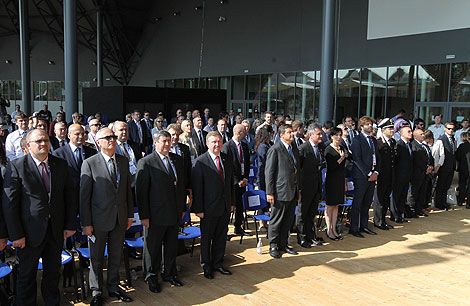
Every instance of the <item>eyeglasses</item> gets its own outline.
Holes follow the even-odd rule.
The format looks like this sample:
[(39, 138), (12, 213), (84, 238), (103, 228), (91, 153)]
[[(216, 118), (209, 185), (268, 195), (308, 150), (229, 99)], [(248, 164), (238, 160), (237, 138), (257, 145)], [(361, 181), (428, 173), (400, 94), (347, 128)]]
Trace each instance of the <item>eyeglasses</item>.
[(155, 121), (158, 123), (162, 123), (164, 121), (160, 120)]
[(109, 141), (116, 140), (117, 138), (117, 136), (115, 135), (107, 135), (109, 136), (104, 136), (98, 139), (99, 140), (105, 139), (105, 140)]
[(455, 128), (448, 128), (446, 127), (447, 130), (455, 130)]
[(100, 126), (100, 124), (92, 124), (89, 126)]
[(42, 139), (38, 140), (33, 140), (29, 142), (33, 142), (37, 144), (46, 144), (50, 142), (49, 139)]

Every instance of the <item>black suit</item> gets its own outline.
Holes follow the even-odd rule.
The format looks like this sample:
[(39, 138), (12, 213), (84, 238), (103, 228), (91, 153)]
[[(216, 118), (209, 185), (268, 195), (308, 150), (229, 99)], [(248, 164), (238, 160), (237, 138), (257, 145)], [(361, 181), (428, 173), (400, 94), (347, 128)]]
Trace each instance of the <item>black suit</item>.
[(224, 144), (230, 140), (231, 139), (231, 135), (230, 132), (222, 133), (219, 132), (222, 137), (223, 142)]
[(470, 182), (469, 178), (470, 156), (470, 142), (463, 142), (458, 148), (455, 155), (456, 159), (458, 163), (457, 171), (459, 172), (459, 187), (458, 203), (461, 204), (463, 203), (470, 204)]
[(246, 191), (246, 187), (239, 187), (238, 183), (244, 179), (248, 180), (249, 176), (250, 168), (250, 158), (249, 149), (247, 144), (243, 142), (238, 142), (241, 146), (243, 159), (243, 165), (240, 156), (239, 149), (238, 147), (233, 139), (223, 145), (222, 152), (228, 155), (232, 163), (233, 175), (233, 181), (235, 193), (235, 220), (234, 225), (236, 230), (240, 230), (244, 218), (243, 213), (242, 195)]
[(349, 138), (347, 143), (343, 137), (339, 145), (343, 150), (345, 153), (346, 158), (345, 161), (345, 177), (351, 177), (352, 175), (352, 168), (353, 162), (352, 153), (350, 149), (350, 145)]
[(265, 173), (266, 181), (266, 195), (274, 194), (274, 203), (271, 207), (270, 224), (268, 231), (268, 235), (271, 248), (278, 248), (283, 251), (288, 245), (288, 237), (289, 231), (294, 221), (295, 215), (295, 208), (297, 204), (299, 191), (301, 190), (300, 159), (298, 150), (294, 147), (292, 147), (295, 163), (282, 141), (280, 141), (272, 146), (268, 152), (267, 156)]
[(201, 155), (207, 151), (206, 138), (208, 132), (205, 131), (201, 129), (202, 137), (202, 143), (199, 135), (194, 128), (193, 130), (192, 128), (191, 135), (192, 137), (195, 141), (195, 143), (197, 147), (198, 156), (200, 156)]
[(397, 141), (397, 152), (395, 170), (395, 179), (393, 187), (393, 202), (390, 208), (391, 212), (391, 219), (394, 221), (402, 220), (404, 217), (404, 210), (408, 192), (409, 186), (411, 180), (411, 176), (413, 172), (413, 157), (411, 152), (410, 142), (407, 144), (401, 139)]
[(323, 149), (319, 148), (318, 151), (318, 156), (316, 156), (314, 150), (310, 141), (306, 141), (299, 147), (299, 151), (301, 175), (301, 183), (302, 187), (301, 194), (301, 199), (298, 205), (298, 209), (296, 218), (297, 234), (298, 243), (306, 242), (310, 243), (316, 236), (314, 219), (316, 214), (317, 214), (319, 201), (322, 194), (322, 184), (321, 169), (324, 168)]
[[(134, 199), (135, 201), (135, 177), (137, 168), (137, 164), (138, 162), (142, 157), (142, 152), (141, 148), (139, 144), (129, 139), (126, 143), (128, 145), (126, 146), (125, 147), (124, 143), (118, 143), (116, 147), (115, 153), (122, 156), (126, 157), (129, 161), (129, 169), (131, 176), (131, 185)], [(133, 153), (134, 157), (133, 165), (132, 166), (130, 161), (132, 153)], [(127, 152), (126, 147), (130, 148), (133, 152)]]
[(177, 147), (179, 148), (177, 149), (173, 147), (169, 150), (172, 152), (179, 155), (183, 158), (183, 166), (185, 174), (184, 176), (185, 182), (185, 189), (190, 189), (191, 173), (192, 165), (190, 151), (189, 147), (187, 145), (180, 143), (178, 143)]
[[(369, 208), (372, 202), (375, 185), (375, 181), (368, 181), (369, 177), (380, 169), (380, 156), (377, 147), (377, 140), (373, 137), (369, 136), (372, 141), (372, 146), (370, 145), (368, 139), (361, 133), (352, 139), (351, 149), (353, 156), (353, 161), (352, 174), (354, 185), (354, 199), (352, 205), (350, 219), (350, 232), (355, 232), (369, 228), (368, 227)], [(374, 163), (374, 155), (375, 157), (375, 166)]]
[(390, 197), (394, 180), (396, 156), (396, 140), (392, 137), (388, 141), (384, 141), (385, 137), (382, 137), (377, 140), (377, 145), (381, 160), (376, 191), (377, 191), (377, 195), (374, 201), (374, 224), (379, 227), (382, 226), (386, 226), (385, 216), (390, 206)]
[(257, 178), (260, 190), (266, 191), (265, 173), (266, 161), (267, 153), (271, 146), (271, 144), (269, 143), (263, 143), (259, 144), (256, 152), (258, 163), (258, 169)]
[(3, 200), (3, 209), (10, 239), (14, 241), (26, 237), (26, 247), (22, 249), (17, 248), (17, 253), (19, 264), (17, 283), (17, 305), (36, 305), (36, 278), (38, 261), (42, 256), (44, 269), (41, 289), (43, 298), (47, 305), (59, 305), (60, 295), (58, 290), (61, 253), (64, 239), (64, 230), (76, 230), (76, 218), (78, 211), (78, 204), (74, 195), (73, 184), (65, 161), (52, 155), (47, 156), (50, 175), (50, 197), (49, 197), (37, 166), (30, 154), (9, 162), (5, 176)]
[(231, 206), (234, 200), (232, 165), (230, 158), (225, 153), (220, 153), (221, 162), (223, 166), (223, 172), (224, 176), (223, 180), (217, 168), (208, 151), (196, 159), (191, 175), (193, 198), (192, 212), (197, 213), (204, 213), (204, 218), (201, 219), (201, 265), (205, 271), (221, 268), (225, 252), (228, 224), (231, 210)]
[(426, 149), (424, 145), (420, 143), (415, 140), (412, 140), (411, 144), (413, 155), (413, 170), (410, 183), (411, 183), (411, 193), (409, 199), (409, 209), (408, 214), (411, 215), (421, 214), (424, 207), (426, 186), (426, 180), (427, 176), (426, 172), (429, 166), (431, 166), (431, 152)]
[(454, 140), (454, 145), (453, 147), (446, 133), (439, 138), (443, 143), (445, 156), (444, 163), (438, 170), (438, 179), (435, 191), (435, 206), (440, 209), (448, 208), (447, 199), (447, 192), (451, 185), (454, 173), (456, 166), (456, 160), (454, 155), (456, 146)]
[[(60, 146), (60, 142), (59, 141), (55, 136), (52, 136), (48, 139), (50, 139), (50, 143), (53, 150), (53, 151), (57, 150)], [(64, 144), (61, 146), (65, 146), (68, 142), (67, 139), (65, 139), (63, 140)]]
[(169, 153), (169, 158), (173, 166), (167, 170), (166, 166), (157, 152), (153, 152), (152, 154), (140, 160), (138, 164), (136, 179), (136, 193), (140, 220), (149, 219), (150, 227), (146, 232), (145, 241), (151, 260), (151, 269), (150, 273), (157, 275), (161, 271), (162, 251), (162, 246), (164, 246), (164, 273), (163, 278), (170, 278), (176, 276), (176, 262), (178, 239), (178, 230), (182, 214), (185, 210), (186, 206), (185, 179), (184, 162), (182, 157), (176, 154)]
[[(8, 238), (8, 234), (7, 227), (5, 222), (3, 210), (3, 206), (1, 202), (0, 203), (0, 239), (3, 239)], [(0, 186), (4, 187), (3, 186), (3, 178), (0, 174)]]
[[(129, 139), (134, 142), (139, 144), (141, 146), (141, 150), (144, 152), (146, 147), (152, 144), (152, 138), (146, 124), (142, 120), (136, 123), (135, 119), (130, 121), (128, 122), (127, 123), (129, 135)], [(137, 125), (138, 124), (139, 124), (142, 132), (142, 141), (140, 140), (139, 129)]]

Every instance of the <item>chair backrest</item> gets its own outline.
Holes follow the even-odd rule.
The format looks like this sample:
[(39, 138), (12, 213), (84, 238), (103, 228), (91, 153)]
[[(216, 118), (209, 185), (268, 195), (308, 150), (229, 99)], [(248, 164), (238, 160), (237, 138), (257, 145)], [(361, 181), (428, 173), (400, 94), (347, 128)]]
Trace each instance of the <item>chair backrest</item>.
[(262, 209), (268, 206), (268, 204), (266, 198), (266, 193), (262, 190), (250, 190), (245, 192), (242, 196), (243, 207), (245, 210), (252, 211)]
[(134, 221), (132, 225), (126, 232), (130, 234), (134, 234), (143, 231), (143, 227), (140, 221), (140, 220), (137, 207), (134, 207)]

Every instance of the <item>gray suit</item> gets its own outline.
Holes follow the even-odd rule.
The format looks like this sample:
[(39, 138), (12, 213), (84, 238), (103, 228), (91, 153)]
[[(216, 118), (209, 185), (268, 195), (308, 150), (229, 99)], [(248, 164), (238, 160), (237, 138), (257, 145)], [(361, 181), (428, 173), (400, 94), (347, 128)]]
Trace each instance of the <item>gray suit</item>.
[(105, 158), (99, 153), (85, 160), (82, 165), (80, 187), (80, 218), (82, 226), (93, 226), (93, 233), (96, 238), (94, 244), (89, 238), (89, 246), (91, 258), (90, 273), (90, 286), (94, 296), (101, 294), (103, 279), (102, 273), (105, 247), (108, 240), (108, 270), (107, 287), (109, 292), (117, 292), (119, 281), (119, 269), (120, 259), (128, 218), (133, 218), (133, 200), (131, 190), (131, 180), (127, 158), (116, 154), (114, 155), (118, 180), (117, 185), (112, 180)]
[(265, 175), (266, 187), (266, 194), (273, 194), (275, 201), (271, 211), (271, 217), (268, 235), (271, 247), (278, 247), (281, 251), (287, 247), (289, 231), (294, 221), (295, 213), (301, 181), (300, 178), (300, 160), (299, 153), (296, 146), (292, 146), (295, 161), (292, 159), (282, 141), (279, 141), (268, 150), (266, 161)]

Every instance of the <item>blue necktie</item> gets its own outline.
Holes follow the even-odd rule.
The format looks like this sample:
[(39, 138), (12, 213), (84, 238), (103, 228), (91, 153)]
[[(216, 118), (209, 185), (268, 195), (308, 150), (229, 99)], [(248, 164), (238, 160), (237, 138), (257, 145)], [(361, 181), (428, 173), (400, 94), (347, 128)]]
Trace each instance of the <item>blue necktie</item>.
[(294, 163), (295, 164), (296, 164), (296, 160), (293, 153), (292, 148), (290, 145), (288, 148), (288, 151)]
[(375, 147), (371, 136), (366, 137), (368, 138), (368, 141), (373, 154), (375, 154)]

